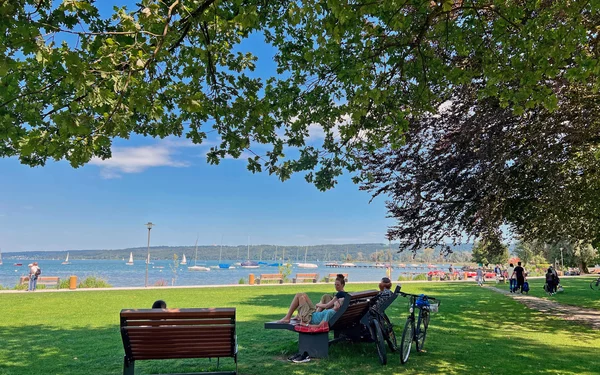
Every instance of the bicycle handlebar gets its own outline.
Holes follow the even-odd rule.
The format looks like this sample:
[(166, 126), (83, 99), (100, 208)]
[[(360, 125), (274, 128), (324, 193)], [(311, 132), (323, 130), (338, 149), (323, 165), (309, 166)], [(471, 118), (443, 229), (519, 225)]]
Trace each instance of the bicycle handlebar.
[(398, 291), (398, 294), (404, 297), (410, 296), (411, 297), (419, 298), (423, 296), (425, 297), (429, 300), (433, 300), (438, 302), (439, 304), (440, 300), (439, 299), (425, 295), (419, 295), (407, 293), (400, 291)]

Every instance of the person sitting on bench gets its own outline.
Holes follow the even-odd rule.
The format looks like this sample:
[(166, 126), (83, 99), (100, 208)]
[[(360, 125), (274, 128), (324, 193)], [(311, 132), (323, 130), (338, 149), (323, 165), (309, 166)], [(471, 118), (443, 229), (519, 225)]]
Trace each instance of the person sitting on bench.
[(158, 300), (154, 302), (152, 306), (152, 309), (166, 309), (167, 307), (167, 305), (165, 301), (161, 300)]
[(325, 310), (323, 309), (328, 309), (332, 308), (335, 300), (343, 300), (346, 294), (344, 290), (345, 286), (345, 280), (344, 275), (338, 274), (335, 281), (334, 285), (336, 292), (334, 295), (330, 294), (324, 294), (321, 298), (320, 302), (315, 305), (317, 312)]
[(325, 303), (319, 302), (315, 306), (306, 293), (300, 293), (296, 294), (290, 305), (288, 312), (285, 317), (278, 321), (280, 323), (289, 323), (296, 309), (297, 313), (296, 319), (300, 321), (298, 325), (321, 327), (325, 325), (329, 320), (339, 309), (342, 304), (346, 294), (343, 290), (345, 284), (343, 276), (338, 275), (335, 282), (337, 293), (330, 301)]

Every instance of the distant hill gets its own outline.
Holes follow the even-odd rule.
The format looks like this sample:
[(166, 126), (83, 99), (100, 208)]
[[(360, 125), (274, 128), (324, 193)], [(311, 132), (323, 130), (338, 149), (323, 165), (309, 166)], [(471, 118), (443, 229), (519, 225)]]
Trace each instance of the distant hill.
[[(298, 259), (303, 262), (306, 249), (307, 261), (343, 261), (347, 260), (358, 261), (362, 260), (369, 261), (377, 259), (383, 262), (388, 259), (406, 261), (413, 259), (413, 254), (408, 252), (397, 253), (397, 248), (392, 244), (391, 249), (387, 244), (380, 243), (327, 245), (302, 246), (249, 245), (250, 259), (267, 261), (274, 260), (276, 251), (279, 260), (285, 251), (285, 259), (294, 262)], [(64, 259), (68, 251), (70, 255), (70, 260), (85, 259), (128, 259), (130, 253), (133, 253), (135, 259), (146, 259), (147, 247), (139, 247), (137, 248), (90, 250), (34, 251), (3, 253), (3, 259), (8, 260), (33, 259)], [(182, 254), (186, 255), (188, 262), (193, 261), (195, 252), (194, 246), (155, 246), (150, 248), (151, 259), (172, 260), (175, 253), (181, 260)], [(222, 246), (222, 259), (235, 260), (243, 260), (247, 259), (248, 250), (246, 245)], [(198, 260), (218, 260), (221, 247), (217, 245), (198, 246)], [(451, 247), (455, 253), (470, 252), (473, 244), (464, 244)], [(421, 252), (418, 252), (415, 260), (420, 260)], [(437, 258), (439, 250), (435, 252)]]

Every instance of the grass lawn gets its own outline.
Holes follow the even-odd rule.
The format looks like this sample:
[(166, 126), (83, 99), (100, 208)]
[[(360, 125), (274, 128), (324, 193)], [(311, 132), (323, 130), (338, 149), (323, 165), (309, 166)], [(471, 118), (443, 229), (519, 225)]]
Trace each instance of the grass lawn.
[[(170, 307), (236, 307), (238, 320), (239, 366), (241, 374), (398, 374), (597, 374), (598, 348), (600, 344), (600, 333), (574, 323), (545, 316), (529, 309), (507, 297), (470, 283), (417, 283), (404, 285), (403, 291), (410, 293), (427, 293), (442, 298), (440, 313), (433, 315), (425, 347), (428, 352), (417, 354), (414, 350), (408, 363), (400, 366), (398, 355), (388, 353), (388, 366), (381, 366), (378, 362), (375, 345), (371, 343), (352, 344), (340, 343), (331, 347), (329, 358), (302, 364), (289, 363), (285, 359), (297, 350), (297, 335), (291, 331), (264, 330), (263, 322), (282, 318), (293, 295), (301, 289), (317, 300), (323, 292), (332, 292), (332, 285), (269, 286), (198, 289), (172, 289), (156, 290), (2, 294), (2, 317), (0, 321), (0, 374), (122, 374), (123, 347), (119, 331), (119, 311), (123, 308), (148, 308), (155, 299), (165, 299)], [(181, 373), (214, 369), (215, 360), (179, 360), (175, 361), (139, 361), (136, 365), (137, 374), (177, 372)], [(406, 299), (399, 298), (388, 310), (392, 322), (398, 323), (397, 336), (407, 316)], [(375, 288), (375, 284), (348, 284), (347, 291), (355, 291)], [(230, 359), (223, 359), (220, 368), (232, 368)]]
[[(548, 296), (543, 287), (545, 283), (545, 279), (533, 279), (529, 280), (530, 288), (529, 295), (537, 297), (544, 298), (558, 302), (563, 304), (591, 308), (600, 309), (600, 292), (593, 290), (589, 287), (590, 282), (597, 279), (598, 276), (592, 276), (568, 277), (561, 277), (560, 284), (564, 287), (564, 291), (553, 296)], [(509, 289), (508, 283), (504, 284), (496, 284), (497, 287), (507, 290)], [(487, 285), (494, 285), (493, 281)]]

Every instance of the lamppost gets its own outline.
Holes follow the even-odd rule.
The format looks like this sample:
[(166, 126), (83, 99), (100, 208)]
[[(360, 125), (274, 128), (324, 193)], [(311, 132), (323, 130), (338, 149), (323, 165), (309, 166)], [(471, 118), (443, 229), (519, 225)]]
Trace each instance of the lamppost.
[(563, 253), (563, 249), (564, 248), (560, 247), (561, 259), (561, 271), (564, 272), (564, 264)]
[(150, 255), (149, 251), (150, 239), (150, 232), (152, 228), (155, 225), (151, 222), (149, 222), (145, 224), (148, 229), (148, 233), (147, 252), (146, 266), (145, 283), (145, 287), (149, 286), (148, 285), (148, 272)]

